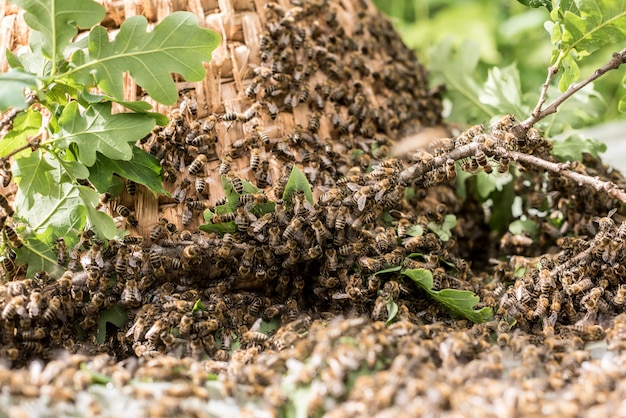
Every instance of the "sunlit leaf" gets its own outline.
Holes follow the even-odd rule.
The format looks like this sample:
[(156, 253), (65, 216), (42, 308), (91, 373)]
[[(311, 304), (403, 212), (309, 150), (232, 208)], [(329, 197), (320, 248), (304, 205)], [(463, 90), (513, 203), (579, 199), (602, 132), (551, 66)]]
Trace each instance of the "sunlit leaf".
[(54, 177), (49, 172), (55, 169), (46, 160), (44, 155), (39, 149), (32, 152), (30, 156), (16, 159), (14, 166), (12, 171), (18, 185), (21, 189), (25, 196), (28, 207), (32, 207), (36, 194), (44, 196), (48, 195), (51, 191), (57, 188)]
[(500, 113), (505, 114), (513, 114), (519, 117), (527, 114), (528, 107), (524, 105), (522, 95), (520, 78), (516, 63), (505, 67), (492, 67), (488, 73), (488, 77), (478, 98), (483, 103), (490, 105)]
[(282, 197), (289, 208), (293, 203), (293, 197), (296, 192), (303, 192), (309, 203), (314, 204), (311, 185), (306, 176), (298, 167), (294, 165), (291, 172)]
[(188, 81), (201, 81), (207, 75), (203, 62), (209, 62), (213, 50), (220, 44), (220, 37), (215, 32), (198, 27), (198, 19), (195, 14), (188, 12), (175, 12), (170, 14), (151, 31), (147, 33), (147, 19), (142, 16), (134, 16), (126, 19), (122, 24), (118, 33), (113, 41), (109, 41), (109, 33), (104, 27), (96, 26), (90, 31), (88, 54), (84, 55), (79, 51), (73, 55), (72, 60), (75, 66), (69, 75), (85, 86), (96, 84), (106, 93), (119, 100), (123, 100), (123, 73), (128, 72), (133, 78), (154, 100), (167, 105), (173, 104), (178, 98), (178, 91), (170, 73), (179, 73)]
[(77, 33), (77, 28), (88, 28), (100, 22), (105, 16), (105, 10), (103, 6), (91, 0), (12, 0), (10, 1), (25, 10), (24, 20), (32, 30), (40, 32), (42, 41), (41, 50), (48, 59), (57, 59), (70, 41)]
[(109, 189), (114, 173), (131, 180), (139, 184), (143, 184), (155, 193), (167, 194), (167, 192), (163, 187), (160, 174), (161, 172), (161, 166), (154, 156), (142, 150), (136, 146), (132, 146), (132, 159), (127, 161), (126, 160), (112, 159), (98, 153), (98, 156), (93, 166), (89, 167), (89, 180), (99, 192), (103, 193)]
[(54, 251), (54, 247), (48, 242), (42, 241), (33, 236), (27, 239), (23, 236), (24, 245), (20, 248), (15, 250), (17, 255), (16, 264), (28, 264), (27, 274), (30, 278), (37, 272), (44, 271), (53, 277), (60, 277), (62, 270), (60, 266), (56, 263), (57, 259), (57, 255)]
[(31, 108), (17, 114), (13, 122), (13, 127), (0, 141), (0, 156), (5, 156), (12, 152), (16, 149), (26, 145), (28, 138), (36, 135), (41, 127), (42, 121), (41, 113)]
[(111, 103), (91, 105), (82, 115), (76, 102), (71, 102), (65, 108), (59, 120), (61, 132), (53, 137), (57, 145), (67, 147), (72, 143), (77, 143), (79, 150), (79, 159), (87, 166), (92, 166), (96, 161), (96, 151), (112, 159), (121, 160), (130, 160), (133, 156), (131, 144), (149, 133), (154, 126), (154, 119), (144, 114), (131, 113), (111, 114)]
[(0, 112), (10, 108), (23, 109), (27, 107), (25, 99), (25, 88), (35, 89), (37, 85), (37, 80), (35, 76), (29, 73), (14, 69), (9, 71), (10, 72), (0, 74), (0, 90), (3, 94), (0, 94)]
[(406, 233), (409, 236), (414, 236), (412, 237), (424, 235), (423, 234), (423, 229), (421, 226), (417, 225), (413, 225), (408, 229)]
[(111, 217), (107, 213), (99, 211), (95, 207), (99, 200), (100, 194), (96, 191), (90, 188), (83, 186), (77, 186), (78, 191), (81, 198), (86, 209), (87, 227), (92, 228), (99, 238), (112, 239), (116, 236), (116, 227)]

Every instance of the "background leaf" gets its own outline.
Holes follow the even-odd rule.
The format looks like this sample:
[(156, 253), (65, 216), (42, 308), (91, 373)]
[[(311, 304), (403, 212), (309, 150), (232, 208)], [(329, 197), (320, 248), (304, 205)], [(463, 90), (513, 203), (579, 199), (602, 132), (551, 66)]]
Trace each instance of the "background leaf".
[(103, 6), (91, 0), (12, 0), (10, 1), (25, 10), (24, 20), (32, 30), (40, 32), (42, 41), (41, 50), (47, 58), (54, 59), (58, 58), (66, 46), (77, 33), (77, 27), (88, 28), (100, 22), (105, 16), (105, 10)]
[(605, 152), (607, 148), (605, 144), (595, 140), (583, 137), (580, 135), (572, 135), (563, 140), (557, 141), (553, 141), (553, 147), (551, 153), (560, 161), (582, 161), (583, 157), (583, 153), (588, 153), (595, 157), (597, 157), (599, 153)]
[(142, 16), (134, 16), (127, 19), (121, 26), (119, 32), (113, 41), (109, 41), (109, 35), (106, 29), (100, 26), (94, 27), (90, 33), (88, 55), (74, 54), (72, 60), (77, 67), (67, 74), (87, 86), (95, 84), (117, 100), (123, 100), (123, 73), (128, 71), (135, 80), (153, 99), (163, 104), (172, 105), (178, 98), (178, 92), (170, 74), (175, 73), (181, 74), (187, 81), (201, 81), (207, 74), (202, 63), (210, 60), (212, 52), (219, 44), (221, 38), (215, 32), (198, 27), (197, 15), (187, 12), (176, 12), (169, 15), (150, 32), (146, 32), (147, 20)]

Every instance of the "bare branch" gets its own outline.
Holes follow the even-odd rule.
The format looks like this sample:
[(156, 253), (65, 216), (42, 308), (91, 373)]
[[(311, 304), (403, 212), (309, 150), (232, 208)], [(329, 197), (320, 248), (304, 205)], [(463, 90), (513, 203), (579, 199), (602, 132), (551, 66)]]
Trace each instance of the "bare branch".
[[(547, 84), (543, 85), (540, 99), (538, 105), (533, 111), (530, 117), (525, 120), (518, 125), (521, 128), (526, 130), (533, 126), (536, 122), (557, 111), (558, 106), (560, 105), (572, 95), (600, 77), (609, 71), (619, 68), (622, 64), (626, 63), (626, 48), (621, 51), (614, 53), (611, 58), (606, 64), (595, 71), (585, 79), (578, 83), (572, 84), (564, 93), (543, 109), (539, 110), (545, 100), (545, 94), (547, 90)], [(550, 82), (552, 70), (551, 68), (546, 83)]]
[(531, 117), (539, 117), (541, 113), (541, 110), (547, 98), (547, 92), (552, 79), (556, 75), (558, 71), (558, 67), (552, 66), (548, 68), (548, 74), (546, 80), (543, 84), (538, 102), (531, 114)]
[(547, 161), (541, 158), (521, 152), (513, 151), (501, 146), (489, 147), (482, 143), (473, 142), (469, 144), (461, 146), (443, 155), (436, 157), (428, 164), (421, 162), (412, 165), (400, 173), (399, 180), (402, 184), (408, 184), (415, 181), (428, 172), (445, 165), (446, 160), (450, 158), (456, 160), (467, 158), (476, 155), (477, 151), (482, 150), (487, 156), (494, 156), (507, 157), (512, 160), (520, 162), (547, 171), (551, 171), (574, 181), (580, 186), (587, 185), (599, 192), (605, 193), (609, 196), (621, 202), (626, 204), (626, 192), (613, 182), (607, 181), (571, 170), (569, 163), (560, 163)]

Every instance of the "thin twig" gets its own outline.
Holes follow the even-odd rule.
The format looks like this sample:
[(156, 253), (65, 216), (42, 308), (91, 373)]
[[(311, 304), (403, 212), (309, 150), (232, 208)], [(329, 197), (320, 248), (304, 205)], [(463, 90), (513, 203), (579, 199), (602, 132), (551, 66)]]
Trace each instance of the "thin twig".
[[(545, 101), (545, 95), (544, 88), (547, 92), (546, 84), (542, 88), (542, 96), (536, 109), (532, 112), (531, 116), (519, 124), (519, 128), (526, 130), (533, 126), (536, 122), (557, 111), (558, 106), (560, 105), (572, 95), (600, 77), (609, 71), (619, 68), (622, 64), (626, 63), (626, 48), (621, 51), (614, 53), (611, 58), (606, 64), (595, 71), (582, 81), (571, 85), (564, 93), (542, 110), (538, 110), (543, 104), (541, 100)], [(549, 71), (547, 83), (551, 79)]]
[(488, 147), (481, 143), (474, 142), (469, 144), (459, 147), (443, 155), (436, 157), (428, 164), (420, 162), (416, 163), (402, 171), (399, 176), (399, 181), (403, 184), (409, 184), (418, 179), (428, 172), (445, 165), (446, 161), (450, 159), (458, 160), (470, 157), (476, 155), (477, 151), (482, 150), (487, 156), (495, 156), (506, 157), (514, 161), (518, 161), (531, 166), (559, 174), (576, 182), (579, 186), (586, 185), (591, 187), (597, 191), (604, 193), (626, 205), (626, 192), (614, 183), (609, 181), (604, 181), (597, 177), (592, 177), (569, 169), (569, 163), (559, 163), (547, 161), (538, 157), (520, 152), (508, 150), (504, 147), (498, 146), (492, 148)]

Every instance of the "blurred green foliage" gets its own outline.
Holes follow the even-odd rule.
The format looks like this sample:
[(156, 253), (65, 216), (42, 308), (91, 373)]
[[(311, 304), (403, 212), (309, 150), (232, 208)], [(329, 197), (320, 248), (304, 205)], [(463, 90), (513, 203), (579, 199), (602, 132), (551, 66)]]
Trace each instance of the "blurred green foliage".
[[(378, 8), (390, 17), (407, 45), (415, 50), (421, 62), (425, 63), (431, 71), (431, 81), (441, 84), (442, 78), (437, 73), (442, 67), (433, 66), (433, 59), (441, 50), (465, 48), (470, 50), (456, 51), (467, 59), (476, 61), (475, 70), (466, 76), (482, 81), (487, 80), (490, 69), (495, 66), (503, 69), (510, 67), (518, 69), (524, 103), (535, 103), (546, 77), (553, 46), (550, 41), (550, 36), (543, 24), (551, 18), (545, 7), (530, 8), (513, 0), (395, 0), (391, 1), (373, 0)], [(597, 94), (590, 94), (595, 100), (592, 107), (585, 103), (585, 110), (592, 109), (580, 122), (587, 126), (615, 119), (626, 119), (625, 114), (618, 112), (618, 102), (626, 93), (626, 88), (622, 85), (623, 71), (613, 71), (600, 78), (594, 85)], [(604, 48), (580, 62), (580, 74), (584, 77), (605, 63), (615, 51), (621, 49), (614, 46)], [(488, 122), (486, 108), (470, 114), (458, 110), (449, 117), (452, 121), (466, 123)], [(581, 103), (577, 103), (573, 109), (580, 109)], [(503, 109), (500, 113), (506, 113), (508, 109)], [(454, 97), (450, 97), (451, 102), (455, 102)], [(555, 133), (563, 129), (555, 129)]]

